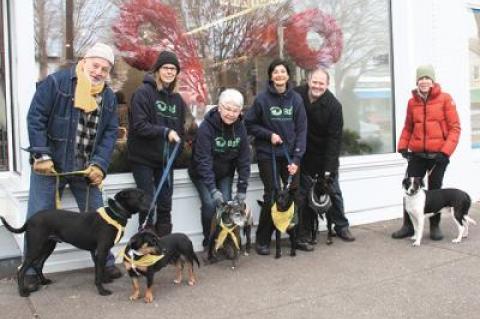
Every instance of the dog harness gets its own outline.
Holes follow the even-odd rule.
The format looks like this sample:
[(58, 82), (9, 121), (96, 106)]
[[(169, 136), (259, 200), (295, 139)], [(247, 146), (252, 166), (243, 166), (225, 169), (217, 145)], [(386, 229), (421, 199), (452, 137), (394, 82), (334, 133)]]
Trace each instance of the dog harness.
[(97, 211), (103, 220), (117, 229), (117, 234), (115, 239), (114, 244), (117, 244), (122, 237), (124, 232), (125, 227), (124, 227), (115, 220), (110, 217), (106, 212), (104, 207), (100, 207)]
[(294, 208), (294, 204), (293, 201), (289, 208), (285, 211), (278, 211), (276, 203), (274, 203), (271, 209), (271, 213), (273, 222), (275, 226), (280, 232), (285, 233), (290, 226), (295, 223), (293, 222), (295, 209)]
[(223, 222), (220, 218), (220, 227), (221, 229), (216, 240), (215, 247), (216, 252), (219, 248), (223, 247), (223, 245), (227, 237), (230, 236), (230, 237), (234, 243), (235, 247), (238, 249), (240, 249), (239, 245), (238, 240), (234, 232), (234, 231), (237, 226), (238, 225), (234, 225), (231, 227), (229, 227), (223, 223)]

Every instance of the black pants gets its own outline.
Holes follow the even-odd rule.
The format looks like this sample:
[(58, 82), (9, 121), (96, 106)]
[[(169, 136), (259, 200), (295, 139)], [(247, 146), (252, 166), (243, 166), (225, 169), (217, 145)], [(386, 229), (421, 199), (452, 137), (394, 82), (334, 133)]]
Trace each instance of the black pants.
[[(264, 193), (263, 197), (264, 203), (260, 213), (259, 223), (256, 234), (256, 241), (258, 245), (269, 245), (270, 243), (272, 234), (274, 230), (274, 227), (271, 215), (271, 207), (273, 202), (273, 198), (275, 190), (272, 160), (259, 160), (258, 165), (260, 177), (264, 186)], [(280, 180), (285, 186), (288, 179), (288, 163), (286, 159), (282, 157), (278, 157), (276, 160), (276, 169), (277, 183), (280, 184)], [(290, 187), (294, 194), (295, 199), (296, 198), (299, 185), (300, 170), (299, 169), (293, 177)], [(281, 185), (277, 185), (277, 187), (283, 188)]]
[[(439, 189), (442, 187), (444, 175), (449, 162), (443, 163), (442, 164), (436, 163), (435, 159), (430, 159), (424, 158), (417, 156), (412, 156), (408, 162), (407, 171), (407, 177), (423, 177), (427, 174), (428, 186), (428, 190)], [(430, 218), (430, 225), (438, 227), (441, 218), (441, 214), (436, 214)], [(404, 209), (404, 216), (406, 216)]]

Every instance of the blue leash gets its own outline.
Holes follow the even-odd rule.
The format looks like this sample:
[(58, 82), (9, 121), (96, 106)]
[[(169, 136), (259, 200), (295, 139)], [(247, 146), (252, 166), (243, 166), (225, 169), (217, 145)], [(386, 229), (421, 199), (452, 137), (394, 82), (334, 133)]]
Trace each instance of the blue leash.
[(144, 222), (141, 227), (141, 229), (144, 229), (148, 222), (155, 206), (156, 206), (156, 201), (165, 182), (169, 177), (169, 173), (172, 167), (177, 153), (179, 149), (181, 143), (177, 141), (172, 152), (168, 158), (166, 166), (165, 166), (159, 183), (157, 187), (153, 198), (147, 215)]
[[(276, 163), (276, 158), (275, 147), (276, 146), (272, 145), (272, 165), (274, 184), (274, 190), (275, 194), (278, 191), (279, 187), (277, 174)], [(282, 143), (280, 147), (282, 147), (282, 150), (287, 161), (289, 165), (293, 163), (293, 162), (288, 152), (288, 150), (285, 144), (286, 143)], [(288, 188), (292, 182), (293, 178), (293, 176), (289, 174), (287, 181), (286, 189), (287, 188)]]

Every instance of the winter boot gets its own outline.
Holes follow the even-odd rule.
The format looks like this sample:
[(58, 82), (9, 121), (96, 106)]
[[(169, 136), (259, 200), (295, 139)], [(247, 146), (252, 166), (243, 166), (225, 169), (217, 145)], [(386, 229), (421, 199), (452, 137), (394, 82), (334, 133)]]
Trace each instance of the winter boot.
[(392, 238), (395, 239), (400, 239), (413, 236), (414, 234), (414, 230), (413, 225), (407, 212), (404, 209), (403, 216), (403, 224), (401, 228), (397, 231), (393, 233), (392, 234)]

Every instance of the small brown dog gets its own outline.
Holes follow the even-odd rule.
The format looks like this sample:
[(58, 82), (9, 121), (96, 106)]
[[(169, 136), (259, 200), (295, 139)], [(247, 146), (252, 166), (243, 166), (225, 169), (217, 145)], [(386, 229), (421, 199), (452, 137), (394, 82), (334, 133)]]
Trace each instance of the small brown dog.
[(180, 233), (171, 234), (160, 238), (151, 231), (141, 231), (133, 236), (128, 243), (124, 251), (124, 264), (127, 271), (132, 280), (132, 293), (129, 300), (137, 300), (140, 296), (140, 289), (138, 279), (140, 275), (147, 277), (147, 287), (144, 298), (145, 303), (151, 303), (154, 298), (152, 289), (154, 274), (169, 264), (174, 264), (176, 268), (176, 276), (174, 280), (174, 284), (180, 284), (182, 281), (184, 264), (187, 263), (189, 276), (188, 285), (192, 286), (196, 284), (196, 277), (193, 270), (193, 264), (194, 260), (200, 267), (199, 261), (193, 249), (192, 241), (184, 234)]

